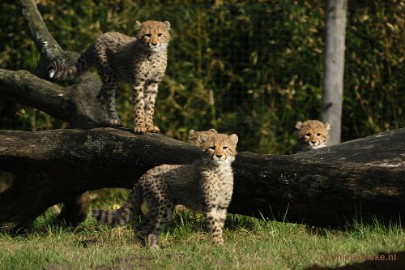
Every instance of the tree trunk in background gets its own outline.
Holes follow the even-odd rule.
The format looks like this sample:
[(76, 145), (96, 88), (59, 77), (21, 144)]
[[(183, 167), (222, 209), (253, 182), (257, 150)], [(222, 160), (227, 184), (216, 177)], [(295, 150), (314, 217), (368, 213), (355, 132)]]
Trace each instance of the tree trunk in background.
[(343, 97), (344, 67), (345, 39), (347, 4), (347, 0), (329, 0), (327, 5), (326, 20), (326, 36), (324, 62), (323, 94), (322, 105), (322, 121), (331, 123), (331, 128), (329, 144), (331, 145), (340, 143), (341, 137), (341, 121)]

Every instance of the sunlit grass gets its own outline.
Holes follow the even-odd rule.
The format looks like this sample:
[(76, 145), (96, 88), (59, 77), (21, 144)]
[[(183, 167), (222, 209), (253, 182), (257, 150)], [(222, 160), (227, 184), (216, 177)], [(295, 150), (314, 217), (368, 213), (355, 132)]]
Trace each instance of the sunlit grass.
[[(334, 267), (356, 262), (359, 256), (373, 256), (380, 252), (393, 253), (405, 250), (405, 233), (399, 226), (388, 227), (376, 222), (370, 225), (356, 224), (348, 227), (346, 231), (340, 231), (312, 228), (304, 225), (267, 221), (239, 215), (228, 215), (225, 227), (226, 242), (223, 247), (213, 245), (204, 229), (204, 222), (201, 215), (182, 210), (177, 213), (168, 227), (161, 235), (161, 250), (152, 250), (139, 246), (134, 240), (134, 231), (131, 225), (113, 228), (98, 224), (91, 217), (74, 230), (66, 226), (51, 226), (55, 214), (49, 209), (48, 212), (37, 220), (32, 231), (25, 235), (15, 236), (0, 232), (0, 243), (2, 252), (0, 253), (1, 269), (45, 269), (52, 267), (62, 267), (59, 269), (95, 269), (105, 267), (153, 269), (165, 268), (170, 269), (303, 269), (315, 265)], [(352, 255), (353, 261), (339, 259), (339, 256)]]

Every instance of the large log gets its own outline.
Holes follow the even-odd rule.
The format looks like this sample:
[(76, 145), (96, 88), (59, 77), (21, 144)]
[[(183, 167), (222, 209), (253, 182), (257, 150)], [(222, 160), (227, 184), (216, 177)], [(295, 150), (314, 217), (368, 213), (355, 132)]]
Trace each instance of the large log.
[[(375, 217), (384, 222), (399, 221), (400, 216), (405, 216), (405, 128), (403, 128), (321, 149), (288, 156), (257, 154), (246, 152), (239, 153), (234, 164), (235, 179), (234, 194), (229, 212), (290, 222), (306, 223), (310, 225), (328, 227), (340, 227), (355, 219), (371, 220)], [(17, 131), (0, 131), (0, 170), (11, 172), (16, 176), (12, 187), (0, 194), (0, 223), (13, 222), (19, 227), (32, 220), (49, 207), (57, 203), (69, 200), (73, 195), (96, 189), (111, 187), (131, 188), (138, 178), (149, 169), (160, 164), (185, 164), (195, 159), (201, 154), (198, 149), (185, 143), (157, 134), (135, 135), (124, 129), (99, 128), (87, 130), (62, 130), (31, 132)]]

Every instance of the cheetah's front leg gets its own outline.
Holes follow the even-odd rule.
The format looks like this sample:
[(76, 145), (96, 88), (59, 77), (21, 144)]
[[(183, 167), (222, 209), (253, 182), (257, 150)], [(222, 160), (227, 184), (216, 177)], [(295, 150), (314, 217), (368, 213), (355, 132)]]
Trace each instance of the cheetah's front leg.
[(145, 106), (144, 97), (144, 91), (143, 93), (145, 82), (143, 81), (138, 81), (134, 84), (133, 88), (132, 97), (134, 105), (134, 133), (141, 134), (145, 134), (147, 131), (145, 124), (145, 114), (144, 110)]
[[(213, 206), (208, 207), (204, 214), (206, 219), (207, 227), (208, 230), (211, 236), (214, 243), (217, 244), (222, 245), (224, 244), (223, 231), (224, 218), (223, 216), (224, 212), (222, 211), (218, 212), (217, 210), (217, 206), (211, 205)], [(225, 212), (225, 217), (226, 215), (226, 210)]]
[(158, 127), (154, 125), (153, 121), (154, 109), (156, 98), (158, 90), (158, 82), (152, 82), (146, 86), (145, 95), (145, 115), (146, 127), (147, 131), (152, 133), (156, 133), (160, 132)]

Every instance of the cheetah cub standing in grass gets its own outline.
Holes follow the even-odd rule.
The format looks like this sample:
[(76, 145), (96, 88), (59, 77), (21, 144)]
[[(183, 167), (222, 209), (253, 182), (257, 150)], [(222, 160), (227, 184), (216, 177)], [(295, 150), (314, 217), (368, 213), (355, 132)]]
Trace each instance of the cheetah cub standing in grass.
[(142, 22), (136, 21), (136, 27), (137, 33), (136, 38), (131, 37), (115, 32), (110, 32), (103, 34), (81, 55), (76, 63), (72, 65), (66, 65), (57, 61), (50, 64), (49, 71), (50, 79), (71, 80), (77, 77), (93, 65), (95, 66), (101, 78), (103, 85), (98, 95), (98, 99), (106, 112), (108, 112), (109, 119), (104, 119), (103, 124), (114, 127), (122, 125), (115, 108), (115, 90), (120, 81), (132, 84), (133, 89), (132, 96), (134, 104), (135, 122), (134, 132), (142, 134), (149, 132), (157, 133), (160, 129), (153, 122), (154, 107), (158, 89), (158, 85), (164, 76), (167, 64), (167, 49), (170, 39), (170, 23), (167, 21), (163, 22), (157, 21), (148, 21)]
[(238, 139), (237, 134), (230, 135), (220, 134), (213, 129), (200, 132), (190, 130), (190, 144), (200, 147), (204, 153), (203, 157), (188, 165), (160, 165), (146, 172), (136, 183), (125, 204), (117, 210), (93, 210), (93, 216), (100, 222), (111, 225), (126, 224), (140, 214), (140, 206), (144, 200), (147, 204), (149, 209), (136, 231), (137, 240), (142, 244), (155, 248), (159, 246), (159, 236), (165, 225), (170, 221), (176, 205), (181, 204), (194, 211), (202, 211), (206, 220), (208, 230), (215, 244), (224, 244), (223, 228), (233, 191), (233, 171), (231, 165), (235, 158)]
[(328, 122), (324, 123), (317, 120), (308, 120), (303, 122), (298, 121), (295, 126), (298, 130), (298, 135), (297, 152), (307, 151), (320, 148), (327, 146), (327, 144), (329, 137), (330, 124)]

